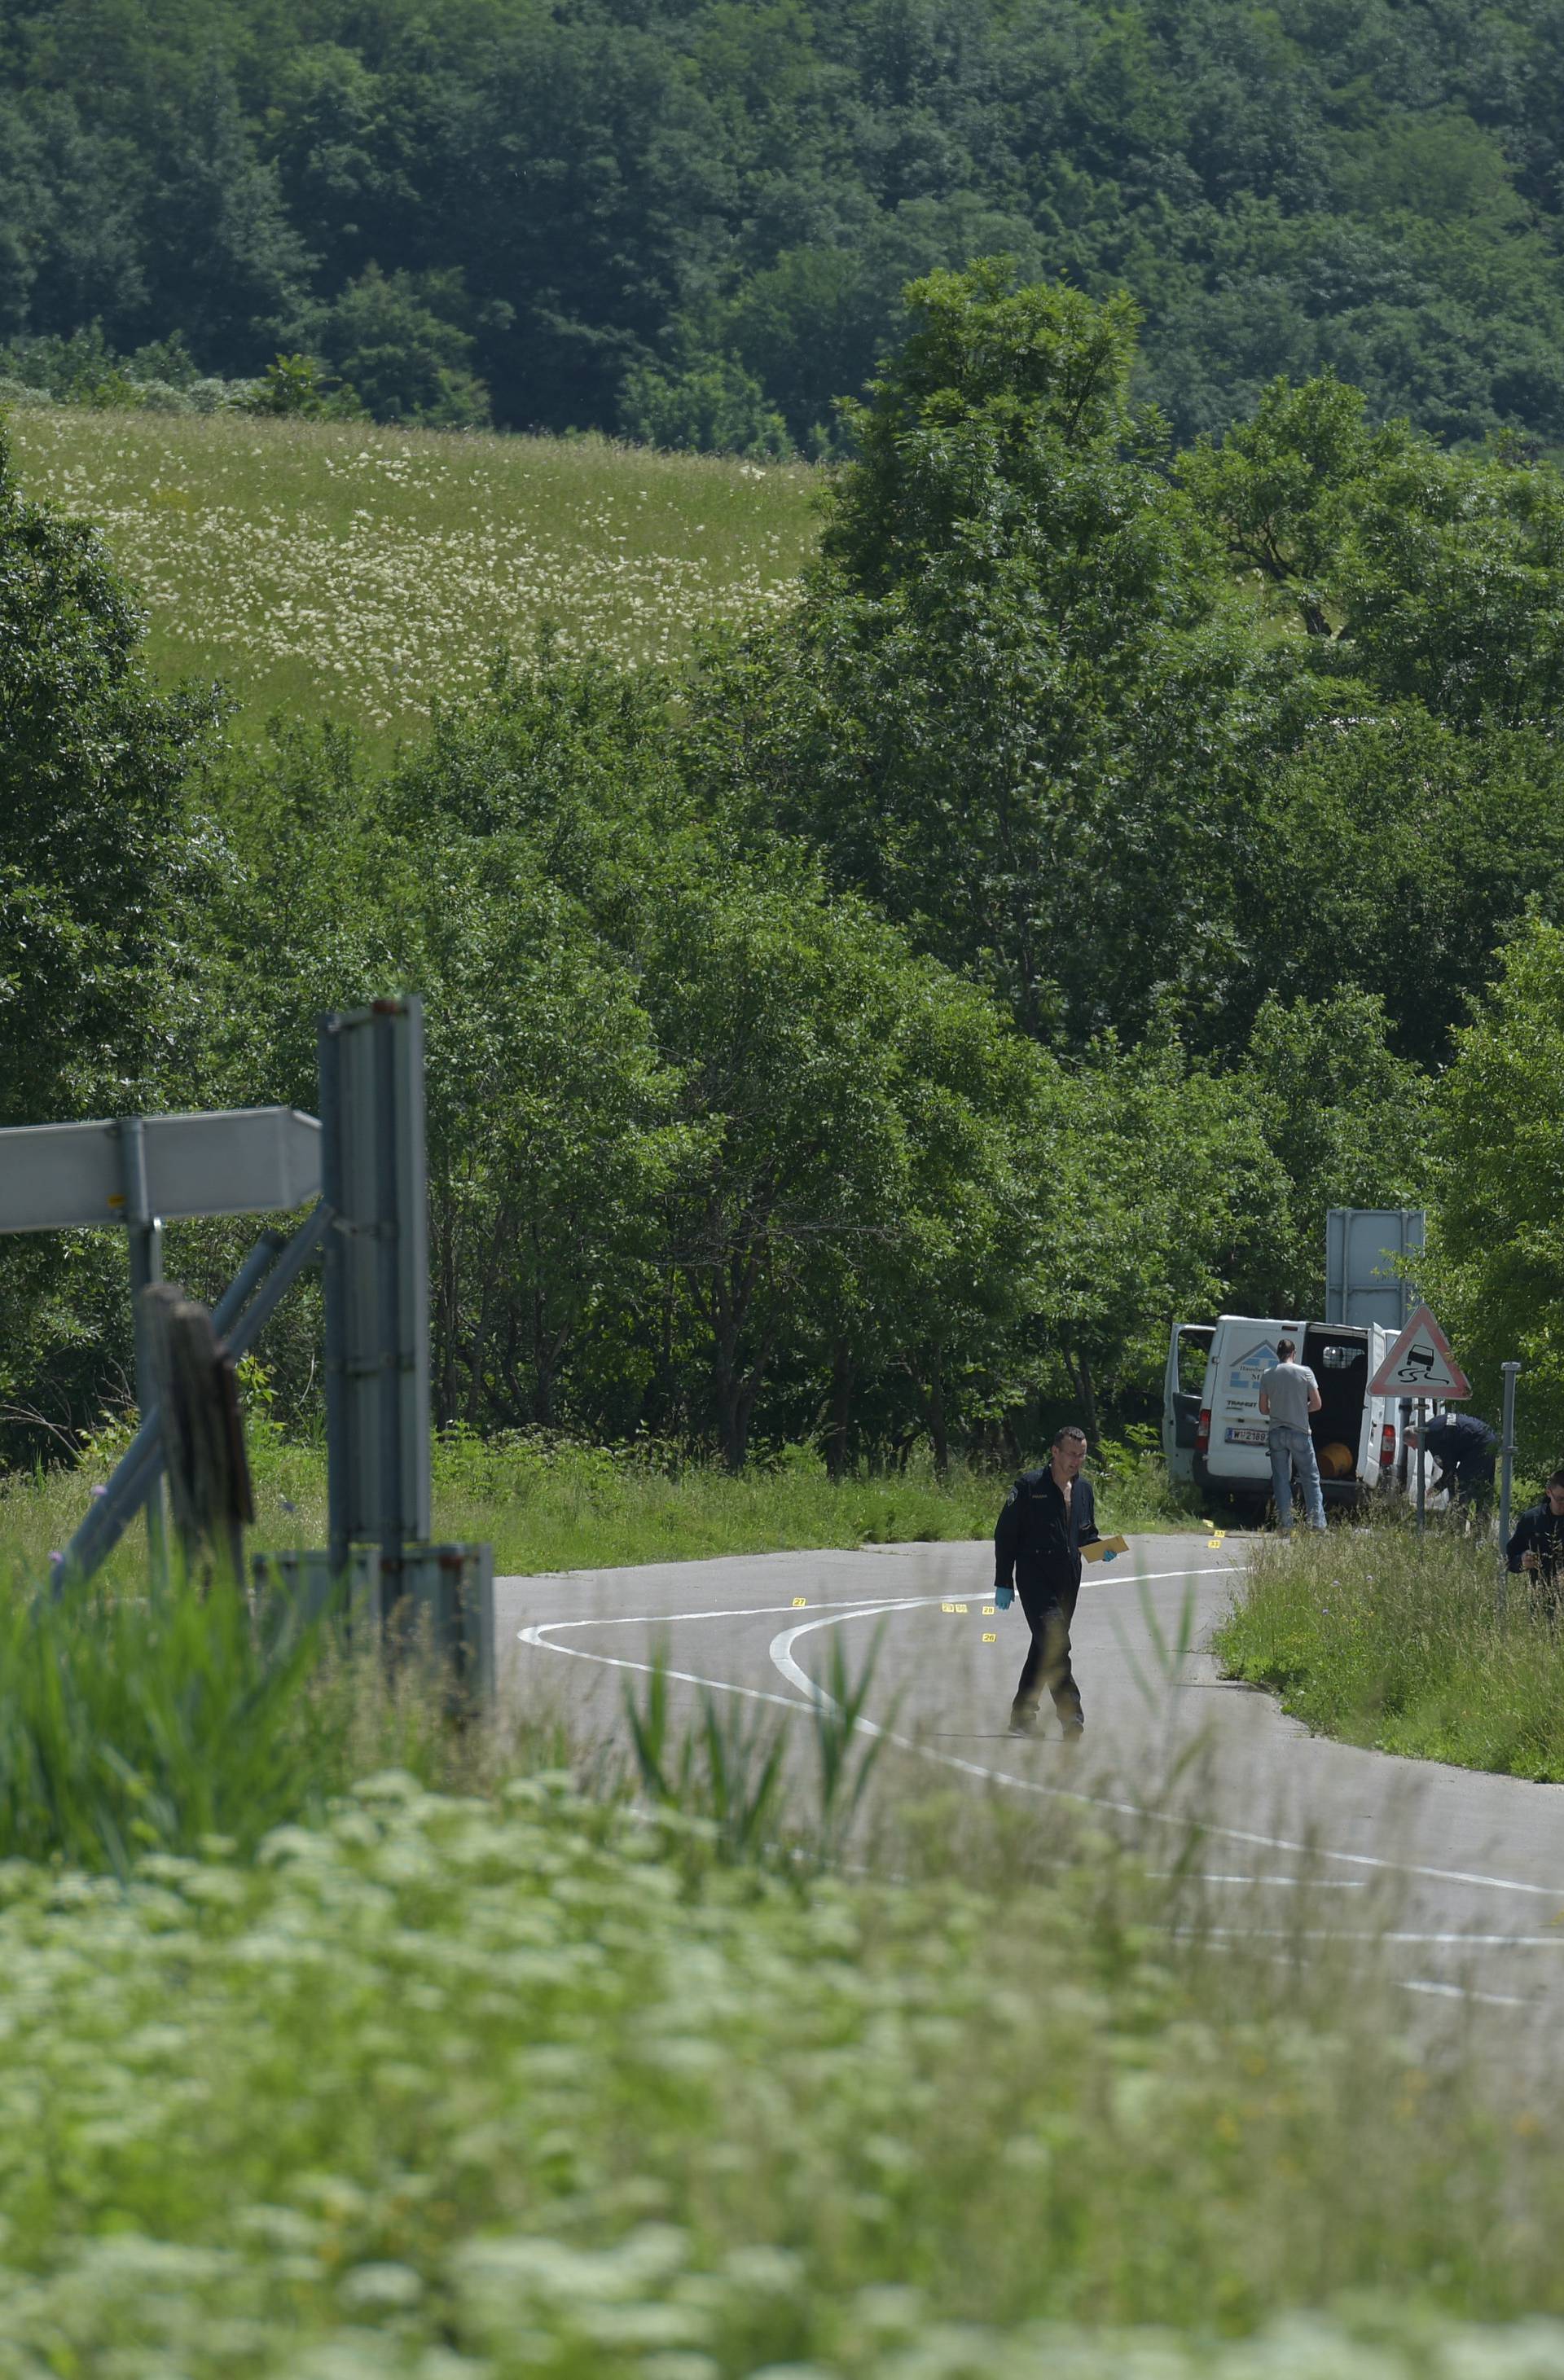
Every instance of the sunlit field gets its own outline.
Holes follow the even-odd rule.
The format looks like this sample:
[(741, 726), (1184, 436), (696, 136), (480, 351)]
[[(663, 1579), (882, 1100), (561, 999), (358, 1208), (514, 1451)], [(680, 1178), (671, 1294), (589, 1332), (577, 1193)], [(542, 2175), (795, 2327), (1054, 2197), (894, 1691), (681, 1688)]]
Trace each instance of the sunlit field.
[(147, 655), (160, 677), (221, 677), (252, 729), (273, 714), (351, 720), (382, 744), (424, 727), (434, 701), (477, 691), (498, 648), (527, 651), (547, 624), (565, 653), (594, 651), (636, 665), (680, 657), (700, 629), (785, 603), (815, 538), (812, 468), (661, 454), (608, 443), (399, 431), (365, 424), (266, 421), (234, 416), (187, 418), (60, 409), (15, 411), (5, 425), (25, 493), (98, 522), (149, 606)]

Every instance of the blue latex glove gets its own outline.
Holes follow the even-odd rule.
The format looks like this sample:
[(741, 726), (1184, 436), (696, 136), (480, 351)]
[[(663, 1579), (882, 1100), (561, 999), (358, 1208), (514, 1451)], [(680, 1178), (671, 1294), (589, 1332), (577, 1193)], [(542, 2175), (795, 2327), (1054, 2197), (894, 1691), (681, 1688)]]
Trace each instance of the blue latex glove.
[(1000, 1586), (995, 1589), (994, 1599), (998, 1610), (1002, 1612), (1010, 1609), (1014, 1598), (1014, 1590), (1009, 1586)]
[(1100, 1558), (1104, 1565), (1116, 1561), (1119, 1558), (1118, 1552), (1114, 1551), (1106, 1553)]

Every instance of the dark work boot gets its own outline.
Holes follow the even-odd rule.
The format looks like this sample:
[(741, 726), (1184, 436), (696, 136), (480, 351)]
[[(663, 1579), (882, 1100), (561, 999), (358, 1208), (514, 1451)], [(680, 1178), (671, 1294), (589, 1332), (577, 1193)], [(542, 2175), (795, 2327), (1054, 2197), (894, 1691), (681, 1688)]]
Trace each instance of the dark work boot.
[(1068, 1743), (1079, 1743), (1085, 1733), (1084, 1710), (1078, 1698), (1067, 1694), (1055, 1706), (1063, 1739)]

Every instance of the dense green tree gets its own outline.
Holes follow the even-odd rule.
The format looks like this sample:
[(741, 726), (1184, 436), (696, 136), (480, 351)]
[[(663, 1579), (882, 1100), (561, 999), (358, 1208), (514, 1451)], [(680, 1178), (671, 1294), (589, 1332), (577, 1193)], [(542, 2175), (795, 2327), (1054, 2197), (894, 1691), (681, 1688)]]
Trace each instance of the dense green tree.
[(310, 326), (316, 343), (345, 382), (378, 419), (450, 427), (483, 427), (489, 420), (489, 393), (470, 369), (475, 342), (455, 318), (467, 310), (457, 274), (385, 274), (372, 262)]
[(210, 701), (154, 693), (137, 658), (139, 615), (95, 531), (22, 497), (0, 431), (0, 900), (4, 912), (4, 1029), (0, 1036), (0, 1118), (19, 1123), (77, 1114), (108, 1094), (123, 1102), (156, 1074), (158, 1040), (172, 980), (170, 960), (192, 867), (181, 797), (193, 752), (214, 710)]
[(861, 455), (832, 489), (818, 565), (792, 620), (738, 650), (712, 676), (697, 720), (697, 767), (745, 816), (811, 836), (841, 880), (866, 892), (949, 964), (972, 970), (1000, 994), (1028, 1031), (1080, 1046), (1109, 1026), (1137, 1035), (1171, 997), (1179, 1014), (1206, 1004), (1230, 978), (1233, 864), (1255, 832), (1252, 777), (1278, 730), (1275, 662), (1227, 587), (1216, 548), (1162, 470), (1156, 431), (1128, 407), (1133, 313), (1050, 285), (1014, 287), (1003, 263), (936, 276), (908, 292), (916, 327), (855, 424)]
[[(1247, 412), (1279, 371), (1302, 381), (1328, 366), (1364, 389), (1371, 419), (1405, 414), (1439, 441), (1475, 445), (1506, 428), (1553, 447), (1564, 443), (1564, 214), (1557, 0), (1452, 9), (1438, 0), (1302, 0), (1282, 16), (1255, 1), (1053, 0), (1025, 10), (1006, 0), (498, 0), (430, 16), (396, 0), (190, 0), (176, 12), (127, 10), (115, 0), (0, 0), (6, 111), (0, 131), (0, 334), (67, 333), (97, 316), (120, 350), (182, 328), (205, 370), (252, 371), (378, 263), (385, 276), (460, 275), (471, 314), (433, 313), (479, 343), (469, 363), (506, 424), (612, 429), (637, 415), (639, 374), (741, 368), (803, 449), (831, 443), (835, 397), (855, 395), (904, 331), (903, 284), (1001, 249), (1098, 298), (1127, 287), (1147, 317), (1137, 391), (1160, 404), (1181, 443)], [(721, 407), (697, 403), (683, 418), (689, 435), (732, 435)]]
[[(187, 825), (185, 784), (213, 705), (152, 692), (138, 662), (139, 613), (94, 531), (21, 497), (0, 430), (0, 1123), (10, 1125), (138, 1112), (164, 1090), (181, 1005), (182, 949), (204, 868)], [(6, 1243), (0, 1257), (0, 1424), (52, 1404), (55, 1422), (80, 1421), (91, 1409), (94, 1376), (124, 1348), (123, 1312), (105, 1343), (100, 1337), (107, 1298), (105, 1256), (96, 1245), (46, 1240)], [(41, 1443), (26, 1427), (2, 1441), (14, 1446)]]
[(1319, 1316), (1325, 1312), (1324, 1214), (1333, 1206), (1393, 1207), (1422, 1204), (1430, 1181), (1429, 1075), (1389, 1049), (1383, 1004), (1376, 996), (1348, 987), (1315, 1001), (1267, 999), (1255, 1020), (1244, 1062), (1223, 1087), (1229, 1099), (1240, 1101), (1276, 1168), (1276, 1205), (1241, 1265), (1229, 1266), (1230, 1290), (1242, 1311)]
[(1180, 477), (1241, 571), (1254, 576), (1272, 610), (1303, 625), (1314, 641), (1313, 666), (1359, 678), (1378, 698), (1413, 702), (1463, 728), (1555, 725), (1564, 698), (1564, 487), (1556, 472), (1508, 452), (1482, 459), (1446, 455), (1403, 422), (1370, 428), (1362, 391), (1326, 376), (1297, 388), (1281, 380), (1267, 390), (1253, 419), (1233, 426), (1219, 442), (1203, 439), (1180, 461)]
[(1480, 1412), (1497, 1413), (1501, 1362), (1513, 1358), (1524, 1364), (1518, 1403), (1521, 1441), (1529, 1461), (1552, 1467), (1564, 1453), (1564, 1330), (1557, 1289), (1564, 1261), (1564, 1174), (1554, 1091), (1564, 1064), (1564, 930), (1534, 917), (1525, 922), (1504, 953), (1498, 978), (1457, 1038), (1455, 1059), (1437, 1085), (1434, 1104), (1434, 1181), (1425, 1279), (1437, 1309), (1473, 1381)]
[(1286, 1185), (1280, 1160), (1267, 1145), (1263, 1122), (1241, 1078), (1218, 1076), (1192, 1065), (1173, 1040), (1126, 1050), (1107, 1036), (1056, 1081), (1054, 1095), (1033, 1124), (1034, 1164), (1048, 1187), (1034, 1256), (1031, 1328), (1040, 1350), (1061, 1359), (1083, 1426), (1097, 1436), (1104, 1411), (1137, 1381), (1159, 1378), (1170, 1323), (1215, 1314), (1283, 1221)]
[(278, 343), (278, 329), (291, 319), (304, 294), (309, 258), (286, 217), (274, 167), (255, 153), (232, 78), (218, 57), (209, 58), (169, 130), (167, 146), (157, 162), (158, 181), (148, 203), (149, 332), (184, 332), (209, 370), (234, 373), (258, 370)]

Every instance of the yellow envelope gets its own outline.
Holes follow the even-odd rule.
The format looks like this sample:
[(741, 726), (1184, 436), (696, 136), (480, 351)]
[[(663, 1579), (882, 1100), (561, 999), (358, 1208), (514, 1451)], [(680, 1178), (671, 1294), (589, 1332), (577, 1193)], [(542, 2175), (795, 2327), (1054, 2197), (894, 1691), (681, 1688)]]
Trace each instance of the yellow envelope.
[(1097, 1562), (1109, 1554), (1122, 1554), (1128, 1550), (1128, 1540), (1122, 1536), (1113, 1536), (1082, 1546), (1080, 1549), (1083, 1560), (1086, 1562)]

